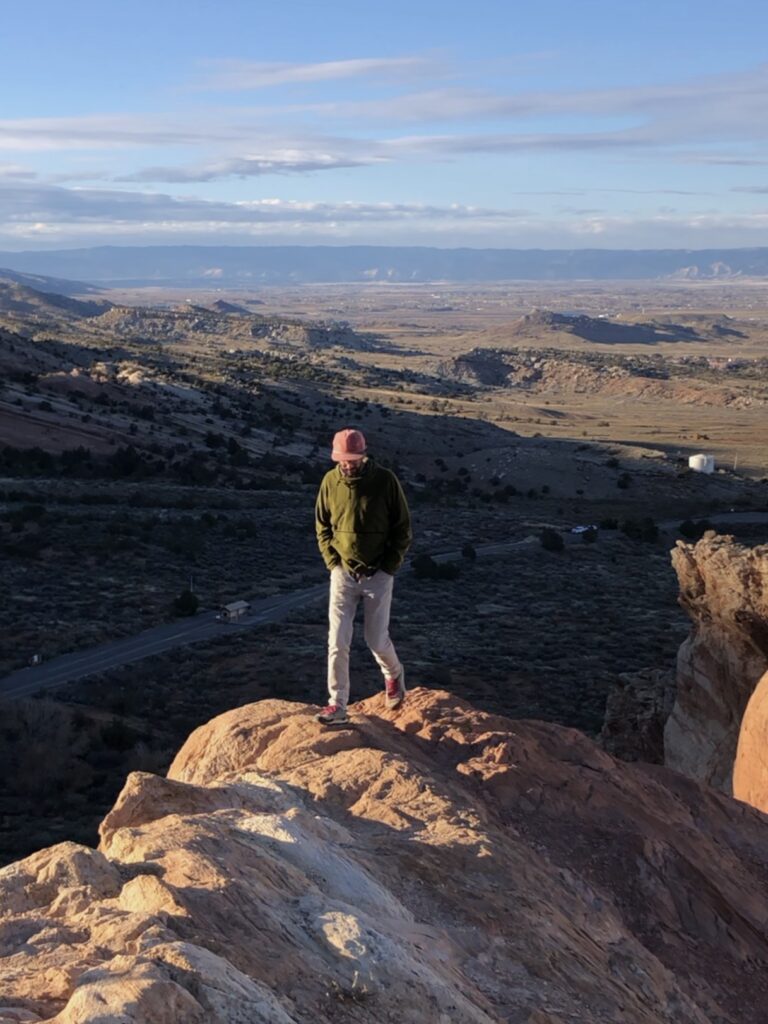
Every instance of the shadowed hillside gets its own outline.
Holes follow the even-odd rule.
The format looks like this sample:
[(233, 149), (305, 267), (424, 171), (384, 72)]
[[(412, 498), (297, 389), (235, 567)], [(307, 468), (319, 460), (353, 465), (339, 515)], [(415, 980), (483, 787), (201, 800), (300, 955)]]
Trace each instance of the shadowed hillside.
[(688, 324), (669, 321), (622, 323), (610, 319), (560, 313), (539, 309), (510, 325), (509, 334), (512, 339), (535, 339), (545, 345), (547, 333), (569, 334), (577, 339), (602, 345), (627, 344), (655, 345), (665, 342), (689, 342), (731, 337), (742, 338), (746, 335), (727, 323), (727, 318), (706, 323)]
[(91, 317), (98, 316), (110, 308), (111, 304), (104, 301), (83, 301), (52, 292), (38, 290), (16, 282), (3, 280), (0, 271), (0, 313), (28, 314), (53, 317), (68, 315), (76, 317)]

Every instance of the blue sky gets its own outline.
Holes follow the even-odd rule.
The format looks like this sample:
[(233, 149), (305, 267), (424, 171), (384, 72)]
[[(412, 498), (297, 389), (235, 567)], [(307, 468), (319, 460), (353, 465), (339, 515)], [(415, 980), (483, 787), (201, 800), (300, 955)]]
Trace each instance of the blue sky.
[(600, 0), (392, 2), (388, 4), (161, 0), (117, 4), (42, 0), (25, 12), (19, 4), (3, 12), (4, 50), (0, 74), (0, 248), (17, 250), (103, 244), (367, 244), (567, 248), (748, 246), (768, 243), (768, 4), (754, 0), (622, 4)]

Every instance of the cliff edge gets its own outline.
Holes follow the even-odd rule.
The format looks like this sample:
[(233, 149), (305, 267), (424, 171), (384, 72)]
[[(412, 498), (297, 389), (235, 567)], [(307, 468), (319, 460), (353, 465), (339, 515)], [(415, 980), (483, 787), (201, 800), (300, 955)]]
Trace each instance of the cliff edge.
[(765, 1019), (768, 937), (768, 820), (756, 810), (659, 766), (619, 763), (575, 730), (485, 714), (442, 691), (413, 690), (401, 712), (386, 712), (381, 696), (353, 705), (352, 727), (323, 732), (308, 706), (270, 700), (232, 710), (198, 729), (180, 750), (166, 778), (134, 773), (102, 825), (98, 851), (65, 842), (0, 870), (0, 1021), (60, 1024), (395, 1024), (565, 1024), (584, 1020), (594, 1024), (757, 1024)]

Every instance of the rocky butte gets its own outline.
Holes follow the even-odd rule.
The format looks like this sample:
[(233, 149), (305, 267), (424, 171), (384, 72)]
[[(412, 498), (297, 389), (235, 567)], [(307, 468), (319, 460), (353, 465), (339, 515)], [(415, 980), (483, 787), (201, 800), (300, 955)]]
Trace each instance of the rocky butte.
[(102, 825), (98, 851), (66, 842), (0, 870), (0, 1021), (66, 1024), (353, 1024), (652, 1024), (765, 1024), (768, 1013), (768, 821), (761, 812), (661, 766), (620, 763), (577, 731), (533, 721), (515, 721), (476, 710), (445, 692), (416, 689), (401, 712), (387, 712), (379, 696), (353, 706), (353, 727), (323, 732), (308, 706), (270, 700), (232, 710), (198, 729), (180, 750), (166, 778), (134, 773)]
[(671, 558), (680, 583), (680, 602), (692, 619), (692, 632), (678, 653), (676, 699), (664, 733), (664, 761), (670, 767), (730, 793), (739, 732), (747, 704), (761, 676), (768, 668), (768, 544), (749, 548), (710, 530), (695, 546), (679, 540)]

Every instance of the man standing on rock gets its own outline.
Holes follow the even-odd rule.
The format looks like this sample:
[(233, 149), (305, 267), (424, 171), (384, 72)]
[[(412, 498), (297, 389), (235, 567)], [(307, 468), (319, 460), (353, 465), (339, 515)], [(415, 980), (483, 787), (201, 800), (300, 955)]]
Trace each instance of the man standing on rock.
[(314, 508), (319, 549), (330, 574), (328, 660), (329, 704), (316, 717), (324, 726), (347, 723), (347, 705), (349, 697), (349, 654), (357, 603), (363, 601), (365, 639), (383, 674), (387, 707), (396, 708), (403, 702), (405, 695), (404, 672), (389, 634), (389, 622), (395, 572), (401, 566), (412, 539), (410, 513), (401, 485), (393, 472), (376, 464), (367, 454), (365, 437), (358, 429), (344, 429), (334, 435), (331, 457), (338, 465), (324, 475)]

